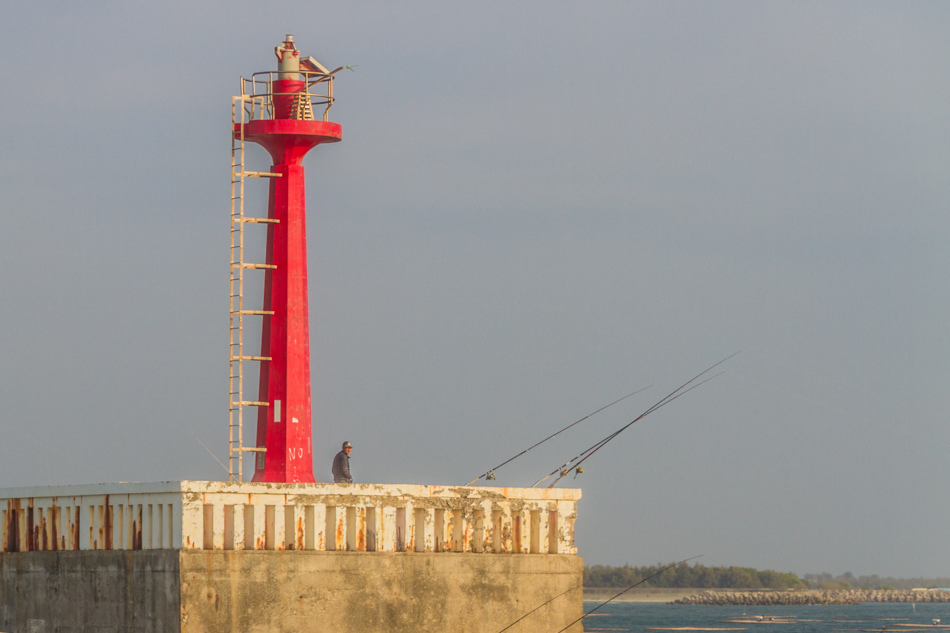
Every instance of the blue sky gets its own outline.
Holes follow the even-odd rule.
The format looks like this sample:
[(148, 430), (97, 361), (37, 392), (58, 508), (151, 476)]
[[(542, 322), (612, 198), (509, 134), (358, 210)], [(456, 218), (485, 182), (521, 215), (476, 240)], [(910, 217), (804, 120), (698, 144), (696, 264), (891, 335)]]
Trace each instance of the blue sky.
[(577, 540), (587, 563), (646, 564), (703, 555), (699, 562), (795, 571), (946, 577), (950, 548), (943, 535), (950, 427), (947, 255), (950, 149), (949, 6), (941, 2), (339, 3), (31, 2), (8, 7), (0, 31), (0, 125), (0, 350), (0, 486), (129, 480), (219, 479), (226, 475), (195, 438), (223, 458), (227, 444), (228, 108), (241, 76), (274, 67), (273, 48), (289, 31), (302, 51), (329, 66), (356, 65), (338, 78), (331, 119), (343, 125), (343, 143), (316, 149), (307, 159), (315, 472), (325, 478), (340, 441), (351, 439), (356, 479), (384, 483), (462, 484), (564, 425), (639, 387), (655, 385), (498, 471), (498, 485), (525, 486), (629, 420), (691, 376), (736, 350), (724, 374), (631, 428), (586, 463), (584, 475), (567, 483), (583, 488)]

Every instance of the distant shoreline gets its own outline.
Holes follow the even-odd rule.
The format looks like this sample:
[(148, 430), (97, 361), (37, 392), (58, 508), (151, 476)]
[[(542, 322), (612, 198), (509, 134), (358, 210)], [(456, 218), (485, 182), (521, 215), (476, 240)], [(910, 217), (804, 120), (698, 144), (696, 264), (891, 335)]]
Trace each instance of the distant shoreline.
[[(950, 602), (950, 591), (944, 590), (810, 590), (785, 591), (769, 590), (752, 590), (665, 588), (639, 589), (635, 588), (616, 598), (616, 602), (669, 603), (704, 605), (759, 605), (832, 604), (891, 603), (911, 603)], [(605, 602), (620, 592), (623, 588), (584, 588), (584, 601)]]

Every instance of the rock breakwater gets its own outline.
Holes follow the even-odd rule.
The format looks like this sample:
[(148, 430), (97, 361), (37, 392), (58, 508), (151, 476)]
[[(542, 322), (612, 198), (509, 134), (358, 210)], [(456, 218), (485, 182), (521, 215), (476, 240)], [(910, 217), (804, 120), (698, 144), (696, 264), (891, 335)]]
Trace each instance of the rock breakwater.
[(868, 603), (943, 603), (950, 602), (950, 591), (936, 590), (874, 590), (856, 589), (854, 590), (811, 590), (789, 591), (735, 591), (709, 590), (676, 600), (669, 604), (712, 605), (842, 605)]

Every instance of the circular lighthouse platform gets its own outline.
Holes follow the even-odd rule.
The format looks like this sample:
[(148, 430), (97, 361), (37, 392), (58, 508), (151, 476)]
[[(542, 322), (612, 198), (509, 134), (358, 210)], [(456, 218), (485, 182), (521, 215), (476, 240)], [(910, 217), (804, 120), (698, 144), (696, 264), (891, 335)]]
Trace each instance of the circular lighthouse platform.
[(256, 119), (243, 124), (236, 122), (233, 133), (239, 138), (243, 126), (244, 140), (256, 143), (266, 148), (277, 163), (299, 164), (305, 154), (316, 145), (326, 143), (339, 142), (342, 137), (342, 129), (340, 124), (326, 121), (315, 121), (292, 119)]

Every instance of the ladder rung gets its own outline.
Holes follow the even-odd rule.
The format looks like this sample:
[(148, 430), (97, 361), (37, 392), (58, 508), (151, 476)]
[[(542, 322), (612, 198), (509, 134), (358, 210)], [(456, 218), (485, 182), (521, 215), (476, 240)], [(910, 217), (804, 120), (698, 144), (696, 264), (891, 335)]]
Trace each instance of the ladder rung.
[(254, 218), (246, 217), (244, 218), (235, 219), (235, 222), (254, 223), (278, 223), (281, 221), (278, 219), (264, 218)]
[(231, 359), (232, 361), (236, 360), (259, 361), (271, 361), (273, 357), (253, 356), (232, 356)]
[(232, 401), (231, 404), (233, 406), (269, 406), (269, 402), (247, 401)]
[[(235, 311), (230, 314), (249, 315), (273, 315), (275, 311), (253, 310), (244, 310), (240, 311)], [(231, 326), (235, 329), (236, 329), (236, 326)]]
[(265, 172), (244, 171), (241, 175), (245, 177), (282, 177), (282, 174), (279, 173)]
[(253, 269), (275, 269), (278, 267), (276, 265), (264, 264), (242, 263), (244, 264), (232, 264), (231, 266), (232, 268)]
[(255, 447), (242, 447), (240, 448), (236, 448), (231, 450), (246, 452), (266, 452), (267, 449), (264, 447), (259, 448)]

